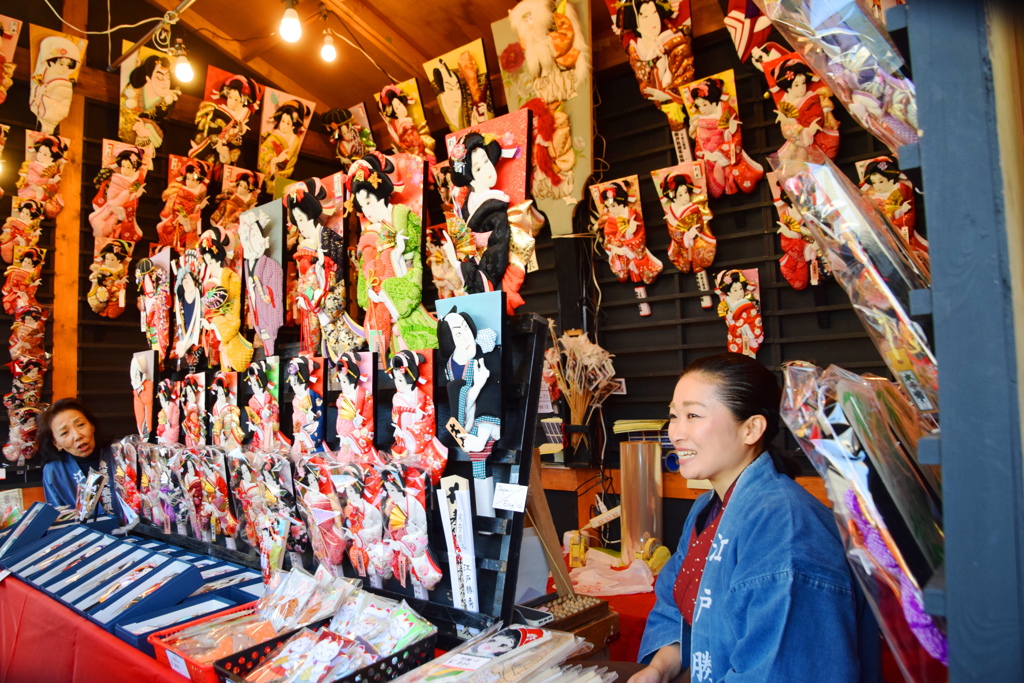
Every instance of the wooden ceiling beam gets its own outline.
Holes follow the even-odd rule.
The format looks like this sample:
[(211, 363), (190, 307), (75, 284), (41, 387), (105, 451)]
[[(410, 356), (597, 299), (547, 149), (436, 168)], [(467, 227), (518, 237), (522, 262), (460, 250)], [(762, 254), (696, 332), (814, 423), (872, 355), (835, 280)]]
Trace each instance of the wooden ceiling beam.
[(382, 52), (407, 71), (407, 77), (422, 75), (423, 64), (431, 58), (424, 54), (422, 50), (412, 44), (409, 39), (396, 30), (385, 18), (381, 16), (368, 4), (360, 0), (324, 0), (325, 6), (339, 16), (349, 29), (367, 39), (374, 47)]
[[(246, 60), (240, 43), (210, 39), (208, 43), (220, 51), (237, 64), (257, 72), (269, 85), (315, 103), (317, 111), (322, 112), (332, 107), (294, 80), (260, 57)], [(198, 13), (194, 5), (179, 16), (180, 22), (194, 32), (202, 30), (224, 35), (229, 33), (214, 24)], [(177, 0), (146, 0), (152, 5), (165, 11), (173, 9), (178, 5)]]

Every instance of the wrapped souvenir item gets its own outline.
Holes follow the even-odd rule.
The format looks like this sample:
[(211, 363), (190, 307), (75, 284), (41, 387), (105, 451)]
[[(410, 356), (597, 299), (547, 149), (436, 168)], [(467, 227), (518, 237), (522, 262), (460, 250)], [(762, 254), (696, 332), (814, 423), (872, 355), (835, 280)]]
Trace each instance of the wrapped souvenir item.
[(800, 156), (808, 146), (815, 146), (827, 156), (834, 159), (838, 151), (839, 143), (838, 123), (833, 114), (832, 93), (828, 88), (797, 53), (789, 53), (777, 59), (763, 63), (762, 67), (776, 105), (777, 120), (786, 140), (779, 154)]
[[(146, 151), (147, 167), (151, 168), (156, 149), (161, 146), (165, 136), (162, 128), (181, 93), (175, 86), (177, 82), (169, 55), (148, 46), (143, 46), (136, 50), (120, 65), (120, 85), (121, 91), (118, 136), (122, 141), (139, 146)], [(122, 54), (133, 47), (132, 41), (124, 40), (122, 44)]]
[(265, 190), (273, 195), (278, 178), (290, 178), (313, 113), (314, 104), (310, 102), (271, 88), (266, 88), (263, 100), (259, 150), (257, 170), (264, 175)]
[(138, 457), (137, 452), (129, 437), (124, 440), (113, 444), (112, 449), (114, 468), (113, 479), (116, 492), (124, 506), (128, 506), (136, 515), (141, 511), (142, 501), (137, 485), (138, 465)]
[(434, 152), (436, 142), (430, 134), (421, 103), (416, 78), (394, 85), (387, 85), (375, 98), (381, 115), (391, 136), (394, 150), (400, 153), (407, 153), (422, 158), (431, 166), (437, 161)]
[(12, 215), (4, 222), (0, 236), (0, 253), (5, 263), (10, 264), (14, 262), (14, 249), (19, 248), (27, 248), (37, 246), (41, 233), (41, 222), (45, 210), (43, 204), (33, 199), (13, 198), (12, 205)]
[(342, 576), (342, 566), (347, 546), (344, 530), (344, 514), (342, 505), (339, 499), (327, 464), (320, 455), (306, 456), (298, 466), (301, 475), (296, 483), (297, 500), (307, 522), (314, 552), (320, 565), (336, 576)]
[(486, 632), (425, 665), (396, 679), (402, 683), (434, 680), (442, 676), (448, 681), (472, 681), (485, 680), (499, 682), (525, 680), (534, 674), (561, 663), (572, 656), (588, 651), (591, 646), (587, 641), (571, 634), (534, 628), (517, 627), (504, 629), (497, 632)]
[(234, 549), (234, 540), (239, 528), (239, 524), (231, 509), (227, 481), (227, 473), (223, 451), (213, 446), (203, 449), (200, 457), (204, 506), (210, 521), (210, 529), (214, 538), (219, 535), (225, 537), (227, 548)]
[(718, 309), (718, 316), (724, 318), (728, 328), (728, 347), (729, 351), (756, 357), (757, 351), (764, 340), (764, 330), (760, 310), (760, 290), (757, 269), (721, 271), (716, 277), (716, 289), (720, 298)]
[(206, 98), (202, 101), (196, 114), (196, 131), (188, 156), (216, 166), (225, 165), (238, 165), (241, 161), (241, 151), (243, 140), (250, 127), (250, 119), (259, 109), (264, 87), (244, 75), (231, 74), (211, 65), (207, 67), (206, 88)]
[(157, 418), (156, 436), (159, 444), (168, 445), (179, 443), (181, 419), (180, 394), (181, 390), (180, 383), (169, 378), (161, 381), (157, 389), (157, 396), (160, 406)]
[(809, 363), (798, 362), (787, 365), (781, 416), (824, 480), (852, 567), (906, 680), (923, 681), (947, 677), (948, 653), (944, 621), (924, 613), (922, 589), (943, 560), (943, 536), (938, 521), (937, 500), (926, 485), (920, 468), (903, 443), (892, 438), (896, 426), (882, 402), (881, 378), (863, 378), (833, 366), (824, 372)]
[[(712, 215), (708, 205), (705, 161), (694, 162), (685, 162), (672, 167), (652, 171), (651, 176), (658, 192), (671, 242), (668, 252), (669, 260), (683, 273), (696, 273), (699, 290), (711, 291), (710, 283), (706, 271), (713, 263), (717, 247), (717, 240), (712, 233), (709, 225)], [(704, 308), (711, 308), (711, 296), (703, 296), (700, 304)]]
[(777, 223), (781, 249), (783, 254), (779, 261), (780, 269), (783, 276), (794, 290), (803, 290), (809, 285), (817, 286), (830, 271), (827, 261), (819, 251), (809, 230), (802, 225), (801, 215), (793, 206), (792, 199), (781, 189), (776, 172), (769, 172), (767, 176), (779, 220)]
[(107, 475), (90, 468), (89, 472), (77, 488), (75, 508), (75, 521), (84, 522), (95, 512), (100, 499), (101, 491), (107, 480)]
[(383, 518), (377, 505), (380, 495), (380, 480), (372, 466), (363, 466), (356, 460), (340, 466), (337, 478), (341, 492), (344, 493), (344, 527), (347, 539), (351, 542), (348, 549), (350, 562), (360, 577), (373, 576), (374, 570), (371, 555), (378, 560), (383, 558)]
[(426, 509), (426, 475), (422, 470), (393, 462), (380, 470), (385, 495), (382, 512), (387, 524), (385, 535), (390, 552), (390, 562), (393, 576), (404, 586), (410, 571), (419, 597), (426, 600), (426, 591), (433, 589), (442, 577), (442, 572), (428, 546), (428, 533)]
[(280, 444), (291, 445), (280, 433), (280, 419), (278, 395), (279, 358), (275, 356), (251, 364), (245, 374), (252, 392), (246, 410), (249, 434), (252, 438), (251, 447), (255, 450), (269, 450)]
[(849, 295), (856, 311), (890, 370), (900, 381), (918, 408), (925, 412), (938, 411), (938, 382), (936, 361), (927, 341), (919, 327), (909, 316), (909, 299), (911, 290), (929, 288), (930, 282), (913, 252), (909, 252), (901, 239), (867, 198), (823, 155), (813, 152), (807, 161), (772, 156), (770, 160), (780, 179), (780, 183), (801, 213), (803, 226), (811, 232), (817, 245), (827, 257), (833, 274)]
[(30, 25), (30, 53), (34, 69), (31, 76), (29, 107), (38, 120), (40, 128), (44, 134), (52, 135), (56, 127), (68, 116), (75, 85), (84, 61), (87, 39), (56, 32), (36, 25)]
[(183, 415), (182, 426), (184, 437), (184, 445), (189, 448), (196, 448), (206, 445), (207, 441), (205, 373), (194, 373), (186, 376), (182, 384), (182, 411)]
[(487, 475), (487, 460), (502, 433), (501, 357), (502, 353), (502, 308), (499, 291), (437, 301), (439, 320), (440, 357), (444, 364), (451, 418), (446, 426), (462, 450), (472, 461), (474, 478), (476, 510), (478, 515), (493, 516), (493, 477)]
[(143, 441), (148, 441), (153, 429), (153, 410), (154, 396), (153, 369), (155, 358), (155, 351), (144, 351), (133, 354), (130, 369), (130, 375), (137, 432)]
[[(358, 246), (359, 268), (357, 300), (367, 313), (364, 323), (371, 350), (377, 351), (382, 361), (392, 352), (403, 348), (420, 349), (437, 347), (437, 321), (422, 305), (422, 230), (420, 217), (405, 204), (392, 202), (397, 196), (398, 186), (404, 183), (415, 184), (416, 176), (393, 179), (390, 174), (396, 173), (396, 164), (408, 160), (374, 153), (352, 164), (345, 188), (360, 218), (362, 228)], [(403, 187), (403, 194), (415, 194), (422, 202), (422, 186), (414, 188)]]
[(921, 265), (927, 269), (929, 265), (928, 242), (917, 230), (915, 189), (909, 179), (900, 171), (897, 159), (890, 156), (880, 156), (856, 164), (860, 181), (860, 189), (883, 214), (902, 239), (909, 250), (917, 256)]
[(140, 312), (140, 327), (146, 335), (148, 346), (157, 353), (160, 368), (172, 350), (171, 345), (174, 305), (174, 297), (171, 285), (171, 248), (164, 248), (152, 253), (149, 258), (141, 258), (136, 266), (135, 276), (138, 293), (137, 302)]
[(13, 83), (13, 76), (16, 66), (13, 61), (18, 41), (18, 37), (23, 25), (22, 21), (9, 17), (0, 15), (0, 105), (6, 100), (7, 91)]
[(900, 146), (916, 142), (919, 136), (917, 118), (916, 93), (913, 83), (900, 73), (903, 61), (884, 30), (874, 23), (860, 4), (853, 2), (831, 5), (800, 0), (755, 0), (781, 33), (847, 108), (857, 122), (887, 145), (896, 154)]
[(70, 140), (57, 136), (44, 134), (34, 131), (26, 131), (26, 159), (20, 170), (17, 183), (18, 197), (35, 200), (42, 207), (47, 218), (55, 218), (63, 208), (64, 202), (61, 192), (61, 177)]
[(684, 100), (690, 117), (689, 132), (695, 142), (695, 157), (706, 162), (708, 192), (713, 197), (719, 197), (723, 194), (734, 194), (740, 191), (752, 193), (764, 174), (763, 167), (752, 159), (743, 149), (733, 69), (689, 84), (683, 87)]
[(145, 191), (146, 172), (144, 151), (140, 147), (126, 143), (109, 140), (103, 140), (103, 166), (93, 181), (97, 191), (92, 201), (93, 211), (88, 218), (96, 243), (95, 252), (97, 256), (105, 238), (123, 240), (133, 244), (142, 238), (142, 232), (136, 221), (136, 215), (139, 200)]
[(347, 109), (331, 108), (321, 116), (321, 121), (335, 147), (336, 158), (341, 162), (343, 171), (347, 171), (351, 164), (377, 148), (363, 102)]

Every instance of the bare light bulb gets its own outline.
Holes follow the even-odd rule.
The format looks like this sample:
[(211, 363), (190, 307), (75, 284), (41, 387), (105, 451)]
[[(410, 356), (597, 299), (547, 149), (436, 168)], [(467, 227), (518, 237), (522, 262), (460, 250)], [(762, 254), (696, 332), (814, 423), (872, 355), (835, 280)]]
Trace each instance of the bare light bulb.
[(325, 33), (324, 40), (320, 54), (322, 59), (326, 62), (333, 62), (337, 57), (337, 53), (332, 36)]
[(302, 29), (298, 14), (294, 7), (289, 6), (285, 11), (282, 17), (279, 27), (279, 32), (282, 39), (287, 42), (293, 43), (298, 41), (301, 37), (302, 33)]
[(190, 63), (185, 54), (179, 54), (176, 59), (175, 70), (175, 76), (178, 81), (184, 83), (192, 82), (194, 76), (194, 72)]

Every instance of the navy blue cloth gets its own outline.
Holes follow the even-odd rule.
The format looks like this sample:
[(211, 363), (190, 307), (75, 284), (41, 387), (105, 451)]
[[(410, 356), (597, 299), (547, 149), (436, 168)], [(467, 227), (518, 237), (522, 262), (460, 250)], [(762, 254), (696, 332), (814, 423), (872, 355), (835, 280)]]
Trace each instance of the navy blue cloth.
[(703, 495), (694, 505), (686, 521), (678, 549), (660, 573), (655, 586), (656, 604), (649, 615), (638, 656), (640, 662), (648, 662), (663, 645), (679, 644), (682, 669), (691, 669), (691, 681), (766, 682), (771, 681), (849, 683), (879, 680), (879, 637), (876, 623), (849, 567), (833, 514), (795, 482), (777, 471), (769, 455), (763, 452), (739, 477), (723, 514), (703, 574), (692, 628), (683, 620), (673, 597), (673, 588), (687, 550), (687, 542), (698, 518), (712, 500), (713, 491)]
[[(108, 475), (106, 487), (111, 487), (111, 469), (112, 452), (109, 446), (98, 447), (95, 453), (87, 458), (78, 458), (64, 451), (59, 451), (60, 458), (46, 463), (43, 467), (42, 482), (46, 503), (56, 506), (75, 506), (77, 487), (84, 479), (90, 469), (105, 471)], [(106, 490), (97, 509), (104, 511), (111, 509), (115, 513), (120, 513), (120, 507), (114, 502), (113, 504)]]

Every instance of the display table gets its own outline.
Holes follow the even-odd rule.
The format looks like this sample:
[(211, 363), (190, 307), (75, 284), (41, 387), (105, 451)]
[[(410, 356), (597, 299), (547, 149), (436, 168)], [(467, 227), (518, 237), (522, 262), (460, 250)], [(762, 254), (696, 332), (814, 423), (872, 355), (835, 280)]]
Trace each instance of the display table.
[(181, 683), (186, 679), (33, 588), (13, 577), (9, 577), (0, 582), (0, 683), (49, 683), (56, 681), (79, 683), (134, 683), (140, 681), (159, 683)]

